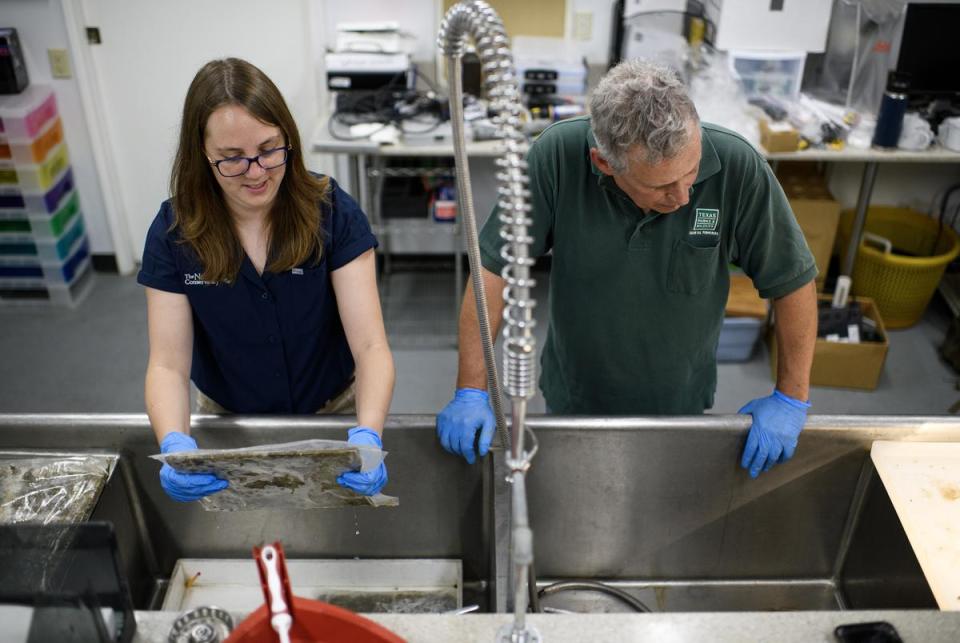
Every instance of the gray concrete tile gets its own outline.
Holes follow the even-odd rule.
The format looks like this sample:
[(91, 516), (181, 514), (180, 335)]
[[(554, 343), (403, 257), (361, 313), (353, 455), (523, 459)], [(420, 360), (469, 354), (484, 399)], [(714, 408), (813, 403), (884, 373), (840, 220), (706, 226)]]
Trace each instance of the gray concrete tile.
[[(0, 412), (143, 412), (143, 380), (147, 356), (146, 310), (143, 290), (132, 277), (100, 274), (90, 295), (77, 309), (0, 307)], [(445, 271), (412, 272), (392, 274), (384, 309), (398, 372), (392, 413), (436, 413), (450, 400), (455, 386), (457, 365), (452, 273)], [(890, 332), (890, 353), (877, 391), (813, 388), (813, 413), (943, 414), (960, 396), (956, 388), (957, 376), (937, 353), (950, 317), (943, 303), (936, 300), (922, 321), (913, 328)], [(760, 346), (749, 362), (721, 365), (714, 413), (733, 413), (749, 400), (769, 393), (773, 386), (765, 347)], [(538, 346), (544, 345), (547, 275), (542, 274), (537, 289)], [(543, 400), (539, 393), (530, 404), (531, 413), (543, 412)], [(503, 362), (498, 349), (497, 366)]]

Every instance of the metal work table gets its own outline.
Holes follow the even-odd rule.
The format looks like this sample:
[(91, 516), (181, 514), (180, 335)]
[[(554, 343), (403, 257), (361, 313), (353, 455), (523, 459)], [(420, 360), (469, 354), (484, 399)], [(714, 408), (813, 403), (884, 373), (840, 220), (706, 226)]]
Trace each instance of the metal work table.
[[(314, 153), (341, 154), (346, 156), (350, 178), (357, 201), (370, 220), (372, 227), (380, 242), (380, 252), (383, 259), (383, 271), (388, 277), (391, 273), (391, 255), (394, 251), (394, 240), (400, 238), (417, 240), (422, 247), (451, 253), (455, 256), (454, 319), (459, 313), (464, 281), (462, 262), (464, 245), (460, 216), (452, 224), (438, 223), (429, 220), (425, 211), (423, 219), (406, 219), (395, 222), (387, 222), (383, 215), (382, 193), (385, 179), (389, 177), (455, 177), (456, 170), (452, 161), (454, 153), (452, 142), (410, 144), (402, 142), (394, 145), (380, 145), (365, 139), (350, 141), (333, 138), (326, 127), (318, 127), (319, 135), (311, 142)], [(495, 140), (468, 142), (468, 155), (472, 158), (493, 159), (502, 153), (502, 142)], [(398, 158), (434, 159), (439, 158), (449, 159), (448, 166), (390, 167), (387, 160)]]
[(811, 161), (834, 162), (865, 162), (876, 163), (885, 162), (908, 163), (960, 163), (960, 153), (935, 145), (929, 149), (923, 151), (893, 150), (888, 151), (869, 149), (846, 148), (839, 150), (812, 149), (802, 151), (771, 153), (760, 150), (769, 161)]
[[(323, 115), (319, 120), (315, 135), (311, 142), (312, 152), (322, 154), (345, 155), (347, 159), (352, 188), (356, 193), (355, 198), (374, 223), (380, 224), (382, 211), (379, 201), (384, 178), (392, 176), (454, 176), (455, 168), (451, 165), (445, 172), (435, 167), (417, 168), (387, 168), (384, 160), (390, 158), (453, 158), (453, 146), (451, 141), (414, 144), (402, 142), (395, 144), (378, 144), (366, 138), (344, 140), (332, 137), (326, 125), (327, 117)], [(467, 142), (468, 156), (480, 158), (493, 158), (502, 154), (502, 142), (495, 140)]]
[[(386, 159), (401, 157), (453, 157), (453, 148), (450, 142), (424, 145), (376, 145), (367, 140), (351, 142), (340, 141), (332, 138), (324, 127), (313, 141), (313, 150), (318, 153), (347, 154), (352, 179), (359, 188), (358, 202), (381, 232), (386, 271), (389, 275), (389, 229), (383, 226), (381, 197), (383, 181), (386, 176), (435, 175), (453, 176), (453, 167), (448, 173), (438, 172), (436, 168), (422, 168), (422, 174), (415, 168), (386, 168)], [(841, 266), (841, 274), (852, 276), (857, 252), (880, 163), (960, 164), (960, 153), (936, 145), (924, 151), (857, 149), (848, 147), (840, 150), (817, 149), (793, 152), (769, 153), (758, 147), (761, 153), (772, 163), (783, 161), (824, 162), (837, 163), (861, 162), (865, 164), (859, 189), (851, 238)], [(468, 154), (472, 157), (493, 157), (498, 155), (500, 147), (498, 140), (468, 143)], [(462, 253), (462, 241), (458, 222), (452, 229), (455, 256), (459, 259)], [(461, 261), (457, 261), (457, 285), (455, 306), (459, 307), (462, 291)]]
[[(531, 614), (528, 619), (548, 643), (613, 642), (631, 641), (741, 643), (748, 641), (776, 641), (780, 643), (808, 643), (812, 641), (832, 641), (834, 627), (843, 624), (883, 621), (891, 623), (905, 641), (923, 641), (927, 643), (954, 643), (960, 635), (960, 613), (944, 613), (932, 611), (891, 611), (765, 613), (759, 612), (731, 613), (558, 615)], [(433, 643), (437, 641), (456, 641), (464, 643), (488, 643), (494, 640), (498, 629), (513, 618), (508, 614), (473, 614), (464, 616), (367, 614), (366, 616), (412, 643)], [(135, 643), (164, 643), (177, 614), (165, 612), (137, 612), (138, 631), (134, 639)]]

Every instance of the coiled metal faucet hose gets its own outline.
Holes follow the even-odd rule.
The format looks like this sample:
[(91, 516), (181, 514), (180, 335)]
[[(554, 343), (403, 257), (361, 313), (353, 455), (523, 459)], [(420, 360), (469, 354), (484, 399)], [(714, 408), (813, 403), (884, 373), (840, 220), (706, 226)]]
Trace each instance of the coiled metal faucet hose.
[[(536, 584), (532, 574), (533, 536), (528, 523), (525, 484), (525, 475), (533, 454), (523, 449), (527, 402), (535, 393), (536, 370), (532, 288), (530, 246), (532, 240), (526, 228), (531, 225), (527, 169), (524, 152), (526, 142), (521, 127), (521, 98), (507, 35), (499, 16), (485, 1), (474, 0), (455, 5), (445, 14), (438, 36), (438, 45), (446, 57), (458, 190), (467, 239), (467, 247), (489, 389), (502, 445), (511, 449), (505, 461), (511, 470), (512, 492), (512, 532), (511, 555), (515, 573), (514, 624), (500, 633), (500, 640), (531, 642), (539, 640), (539, 634), (526, 624), (529, 585)], [(505, 440), (507, 433), (487, 311), (463, 127), (461, 61), (468, 34), (474, 38), (484, 74), (485, 88), (497, 136), (505, 148), (498, 160), (498, 215), (502, 224), (500, 234), (505, 242), (500, 253), (506, 264), (501, 274), (507, 284), (504, 290), (504, 367), (505, 387), (511, 398), (512, 423), (510, 441)]]
[[(517, 435), (524, 425), (526, 401), (534, 395), (536, 376), (533, 306), (530, 288), (534, 285), (529, 269), (533, 262), (529, 255), (530, 237), (526, 228), (533, 223), (529, 217), (529, 194), (524, 155), (525, 140), (521, 127), (521, 99), (506, 32), (498, 15), (486, 2), (475, 0), (458, 4), (448, 11), (440, 27), (438, 45), (446, 57), (457, 179), (469, 260), (490, 394), (502, 445), (514, 447), (514, 458), (521, 458)], [(514, 439), (508, 442), (502, 394), (495, 364), (494, 344), (487, 315), (486, 296), (483, 285), (476, 221), (462, 125), (463, 121), (461, 63), (467, 36), (473, 36), (484, 73), (485, 88), (498, 137), (504, 144), (504, 153), (497, 159), (498, 201), (499, 218), (503, 224), (501, 235), (506, 242), (501, 253), (507, 263), (502, 273), (507, 285), (505, 292), (504, 367), (505, 388), (515, 402), (522, 401), (518, 426), (517, 409), (514, 409)]]

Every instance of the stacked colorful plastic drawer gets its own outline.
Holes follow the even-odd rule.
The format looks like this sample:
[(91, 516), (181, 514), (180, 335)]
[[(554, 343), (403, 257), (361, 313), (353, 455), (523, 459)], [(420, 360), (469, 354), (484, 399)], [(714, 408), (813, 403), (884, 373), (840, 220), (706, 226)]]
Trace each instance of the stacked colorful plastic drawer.
[(89, 245), (54, 93), (49, 86), (32, 85), (19, 95), (0, 96), (0, 305), (41, 301), (64, 305), (75, 305), (89, 289), (92, 277)]

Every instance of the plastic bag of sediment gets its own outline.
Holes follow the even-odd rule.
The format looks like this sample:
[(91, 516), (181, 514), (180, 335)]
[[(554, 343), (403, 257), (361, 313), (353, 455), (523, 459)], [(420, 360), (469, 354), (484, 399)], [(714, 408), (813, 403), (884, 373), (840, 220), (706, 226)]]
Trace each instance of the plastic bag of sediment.
[(71, 454), (53, 453), (48, 455), (36, 452), (0, 452), (0, 524), (8, 525), (26, 523), (80, 523), (88, 520), (94, 509), (102, 491), (116, 464), (117, 456), (104, 454)]
[(314, 439), (294, 442), (221, 450), (203, 449), (150, 456), (184, 473), (211, 473), (228, 482), (230, 487), (200, 499), (201, 506), (207, 511), (238, 511), (262, 509), (321, 509), (356, 506), (390, 507), (399, 505), (398, 498), (381, 494), (366, 496), (340, 486), (335, 479), (346, 471), (369, 471), (379, 466), (387, 452), (376, 448), (354, 445), (344, 441)]

